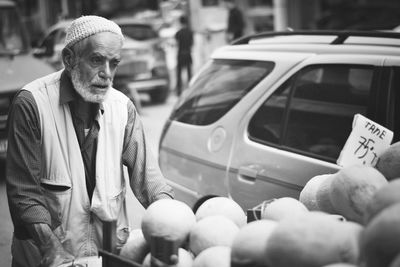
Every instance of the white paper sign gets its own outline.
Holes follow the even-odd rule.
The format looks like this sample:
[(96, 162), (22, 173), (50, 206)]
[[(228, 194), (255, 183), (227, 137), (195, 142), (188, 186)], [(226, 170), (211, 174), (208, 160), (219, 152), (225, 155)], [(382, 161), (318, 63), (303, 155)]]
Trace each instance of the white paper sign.
[(381, 153), (390, 146), (393, 136), (393, 132), (388, 129), (365, 117), (360, 114), (355, 114), (353, 122), (353, 128), (343, 148), (337, 161), (337, 164), (343, 167), (356, 164), (359, 164), (371, 166), (375, 166)]

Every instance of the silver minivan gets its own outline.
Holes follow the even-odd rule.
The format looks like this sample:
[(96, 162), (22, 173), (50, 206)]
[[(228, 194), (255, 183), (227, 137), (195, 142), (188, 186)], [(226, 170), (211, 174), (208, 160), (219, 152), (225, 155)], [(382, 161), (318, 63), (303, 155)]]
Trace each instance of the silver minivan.
[(246, 209), (252, 208), (265, 200), (287, 196), (298, 198), (300, 192), (308, 180), (316, 175), (335, 172), (341, 167), (335, 163), (351, 131), (354, 114), (360, 114), (394, 131), (393, 142), (399, 140), (400, 110), (400, 34), (390, 32), (344, 32), (306, 31), (302, 32), (280, 32), (260, 34), (243, 38), (214, 52), (211, 59), (192, 80), (188, 88), (178, 101), (164, 127), (159, 146), (159, 161), (162, 172), (173, 187), (177, 198), (194, 207), (211, 196), (229, 196)]

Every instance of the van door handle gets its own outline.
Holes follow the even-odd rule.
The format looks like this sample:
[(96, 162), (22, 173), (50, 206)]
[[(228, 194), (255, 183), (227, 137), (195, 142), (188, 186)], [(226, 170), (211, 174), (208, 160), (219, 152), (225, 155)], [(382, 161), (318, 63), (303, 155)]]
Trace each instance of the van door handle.
[(243, 166), (239, 167), (238, 173), (239, 175), (239, 180), (241, 180), (249, 182), (255, 182), (256, 179), (259, 172), (259, 166), (255, 165), (249, 165), (247, 166)]

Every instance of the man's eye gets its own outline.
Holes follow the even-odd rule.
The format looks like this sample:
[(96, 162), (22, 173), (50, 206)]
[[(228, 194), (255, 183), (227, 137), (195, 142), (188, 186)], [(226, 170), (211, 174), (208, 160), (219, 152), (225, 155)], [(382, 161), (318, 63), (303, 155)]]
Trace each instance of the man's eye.
[(101, 57), (93, 57), (92, 60), (93, 63), (96, 64), (101, 64), (102, 62), (102, 61)]
[(115, 67), (117, 67), (119, 65), (120, 61), (121, 60), (114, 60), (116, 61), (112, 61), (112, 65)]

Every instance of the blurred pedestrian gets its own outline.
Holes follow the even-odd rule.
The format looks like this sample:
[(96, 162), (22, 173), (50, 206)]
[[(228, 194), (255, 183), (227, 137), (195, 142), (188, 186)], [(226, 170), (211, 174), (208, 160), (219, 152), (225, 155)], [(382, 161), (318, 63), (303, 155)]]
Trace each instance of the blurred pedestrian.
[[(65, 68), (59, 71), (38, 79), (24, 86), (18, 93), (12, 105), (8, 122), (9, 131), (8, 136), (9, 143), (7, 155), (6, 174), (8, 201), (14, 228), (12, 251), (12, 267), (58, 266), (64, 263), (69, 263), (75, 258), (95, 256), (102, 247), (102, 227), (104, 221), (117, 221), (116, 238), (119, 247), (125, 243), (129, 234), (129, 225), (125, 198), (127, 181), (138, 200), (146, 208), (153, 202), (162, 198), (173, 198), (172, 188), (166, 183), (146, 141), (141, 120), (132, 102), (122, 93), (112, 87), (112, 82), (119, 62), (124, 38), (118, 25), (111, 21), (97, 16), (83, 16), (73, 21), (67, 32), (62, 57)], [(129, 178), (124, 178), (123, 166), (127, 166)]]
[(187, 17), (182, 15), (180, 18), (181, 27), (174, 36), (177, 42), (178, 47), (177, 60), (177, 73), (176, 77), (177, 79), (176, 83), (177, 96), (181, 95), (182, 91), (182, 73), (184, 69), (186, 69), (187, 75), (187, 80), (190, 80), (192, 73), (192, 57), (191, 55), (193, 43), (193, 33), (189, 27)]
[(227, 34), (227, 41), (228, 43), (243, 36), (245, 24), (242, 12), (236, 5), (234, 1), (235, 0), (225, 0), (225, 2), (228, 8), (228, 13)]

